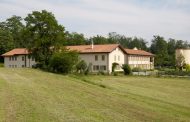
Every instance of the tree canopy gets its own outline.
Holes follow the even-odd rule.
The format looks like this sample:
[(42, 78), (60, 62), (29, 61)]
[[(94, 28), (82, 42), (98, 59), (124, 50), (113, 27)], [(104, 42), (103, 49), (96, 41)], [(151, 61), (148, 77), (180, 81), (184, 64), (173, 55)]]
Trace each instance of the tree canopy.
[(54, 49), (58, 48), (63, 40), (64, 36), (64, 27), (61, 25), (59, 25), (53, 14), (50, 12), (45, 11), (47, 10), (43, 10), (40, 12), (38, 11), (34, 11), (30, 14), (24, 19), (26, 23), (26, 28), (24, 31), (24, 38), (27, 43), (27, 48), (29, 48), (36, 60), (36, 61), (40, 62), (45, 65), (48, 65), (49, 63), (49, 59), (52, 54), (54, 50)]

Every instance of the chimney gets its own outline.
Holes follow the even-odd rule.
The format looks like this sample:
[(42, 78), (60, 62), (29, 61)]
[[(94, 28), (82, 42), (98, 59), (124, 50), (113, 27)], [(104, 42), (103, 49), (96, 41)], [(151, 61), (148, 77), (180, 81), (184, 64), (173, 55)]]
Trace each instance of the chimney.
[(93, 49), (94, 48), (93, 39), (91, 42), (91, 49)]

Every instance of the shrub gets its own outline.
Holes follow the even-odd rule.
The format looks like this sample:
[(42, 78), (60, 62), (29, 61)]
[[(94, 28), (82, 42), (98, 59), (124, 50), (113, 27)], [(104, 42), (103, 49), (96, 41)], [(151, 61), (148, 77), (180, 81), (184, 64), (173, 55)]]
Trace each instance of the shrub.
[(186, 64), (185, 67), (186, 71), (190, 72), (190, 65), (188, 64)]
[(78, 54), (76, 52), (70, 51), (65, 51), (63, 52), (56, 52), (51, 56), (50, 61), (49, 67), (50, 71), (56, 72), (59, 73), (69, 73), (71, 72), (73, 68), (76, 63), (77, 61), (78, 63)]
[(114, 76), (118, 76), (118, 72), (114, 72), (113, 74)]
[(124, 64), (122, 67), (123, 71), (124, 69), (124, 74), (126, 75), (130, 75), (132, 72), (130, 66), (128, 64)]
[(104, 71), (100, 71), (99, 70), (98, 75), (105, 75), (105, 72)]
[(83, 60), (81, 60), (76, 66), (77, 72), (84, 73), (86, 73), (84, 72), (89, 69), (86, 68), (88, 68), (86, 62)]
[(91, 64), (90, 62), (87, 68), (84, 73), (86, 75), (88, 75), (91, 70), (92, 66), (92, 62)]
[(113, 63), (112, 64), (112, 72), (115, 72), (115, 69), (118, 64), (119, 66), (119, 64), (115, 62)]
[(164, 75), (168, 75), (181, 76), (190, 76), (190, 72), (177, 70), (175, 71), (159, 71), (158, 74), (160, 76)]
[(134, 72), (138, 72), (143, 71), (140, 67), (136, 67), (131, 70)]

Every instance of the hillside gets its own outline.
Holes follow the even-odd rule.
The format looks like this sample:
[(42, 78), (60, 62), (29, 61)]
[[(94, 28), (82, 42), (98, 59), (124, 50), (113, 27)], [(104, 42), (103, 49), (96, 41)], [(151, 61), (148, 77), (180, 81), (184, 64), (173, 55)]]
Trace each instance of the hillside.
[(0, 122), (52, 122), (64, 122), (62, 121), (71, 122), (98, 122), (105, 121), (103, 122), (140, 121), (166, 121), (164, 122), (173, 121), (190, 121), (190, 80), (188, 79), (155, 78), (137, 77), (129, 77), (119, 76), (115, 77), (111, 76), (76, 76), (72, 75), (66, 76), (44, 72), (39, 70), (31, 69), (10, 69), (0, 68)]

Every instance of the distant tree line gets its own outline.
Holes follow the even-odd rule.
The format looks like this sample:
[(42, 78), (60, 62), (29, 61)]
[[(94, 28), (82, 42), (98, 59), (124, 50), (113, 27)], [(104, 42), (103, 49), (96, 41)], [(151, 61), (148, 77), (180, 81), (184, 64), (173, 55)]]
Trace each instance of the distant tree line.
[[(145, 39), (136, 37), (129, 37), (113, 32), (109, 33), (107, 37), (101, 36), (99, 35), (88, 38), (86, 38), (83, 34), (75, 32), (70, 32), (65, 30), (64, 26), (59, 24), (56, 19), (52, 13), (45, 10), (40, 11), (34, 11), (26, 16), (28, 17), (23, 18), (19, 16), (13, 16), (0, 23), (0, 55), (12, 49), (17, 48), (27, 48), (32, 51), (34, 56), (36, 60), (46, 67), (50, 65), (50, 60), (53, 67), (52, 61), (55, 61), (51, 58), (55, 57), (57, 62), (58, 58), (57, 57), (62, 54), (57, 54), (68, 50), (61, 48), (68, 45), (85, 45), (89, 44), (93, 41), (94, 44), (121, 44), (124, 48), (128, 48), (133, 49), (135, 46), (139, 49), (145, 50), (155, 54), (155, 65), (159, 67), (175, 67), (176, 62), (175, 57), (175, 50), (178, 48), (189, 48), (190, 44), (186, 41), (181, 40), (169, 39), (167, 40), (162, 37), (158, 35), (155, 35), (149, 44)], [(2, 56), (0, 61), (3, 61)], [(56, 52), (56, 54), (53, 53)]]

